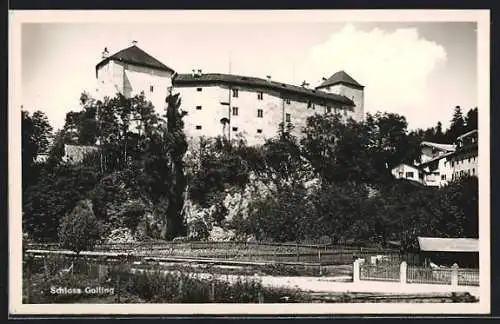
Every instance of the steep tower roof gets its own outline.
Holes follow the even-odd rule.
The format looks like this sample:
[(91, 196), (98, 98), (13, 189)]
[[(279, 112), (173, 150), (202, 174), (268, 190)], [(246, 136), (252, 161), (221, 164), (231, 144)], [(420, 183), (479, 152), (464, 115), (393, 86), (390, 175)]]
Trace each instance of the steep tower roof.
[(356, 88), (363, 89), (364, 87), (355, 80), (344, 71), (342, 70), (335, 73), (329, 78), (320, 84), (316, 89), (322, 88), (338, 84), (343, 84), (352, 86)]
[(135, 65), (171, 72), (175, 72), (174, 70), (164, 64), (141, 49), (135, 45), (133, 45), (116, 53), (104, 59), (96, 65), (96, 71), (102, 66), (111, 60), (113, 60)]

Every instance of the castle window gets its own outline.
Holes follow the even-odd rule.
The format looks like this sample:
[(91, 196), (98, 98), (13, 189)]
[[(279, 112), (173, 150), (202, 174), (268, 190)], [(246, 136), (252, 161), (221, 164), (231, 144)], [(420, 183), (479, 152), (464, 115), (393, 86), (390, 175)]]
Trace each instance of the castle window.
[(197, 130), (201, 130), (202, 128), (202, 126), (201, 125), (197, 125), (196, 128)]
[(258, 92), (257, 96), (258, 100), (263, 100), (263, 92)]
[(234, 116), (238, 116), (238, 107), (233, 107), (232, 110), (232, 115)]
[(285, 116), (285, 121), (287, 122), (291, 122), (291, 114), (287, 113)]
[(153, 92), (154, 91), (154, 87), (152, 84), (150, 87), (150, 92)]
[(237, 130), (238, 132), (238, 127), (232, 127), (232, 131), (236, 132)]
[(238, 97), (238, 89), (232, 89), (232, 97), (236, 97), (234, 98)]
[(197, 88), (197, 92), (201, 92), (202, 90), (202, 88)]
[(446, 175), (441, 175), (441, 180), (446, 180)]
[(290, 102), (291, 104), (290, 99), (286, 98), (288, 99), (285, 99), (286, 104), (290, 104)]
[(257, 117), (259, 118), (263, 118), (263, 110), (262, 109), (258, 109), (257, 112)]
[(196, 106), (196, 110), (201, 110), (202, 108), (202, 106)]
[(262, 133), (262, 129), (257, 129), (257, 133), (261, 134)]

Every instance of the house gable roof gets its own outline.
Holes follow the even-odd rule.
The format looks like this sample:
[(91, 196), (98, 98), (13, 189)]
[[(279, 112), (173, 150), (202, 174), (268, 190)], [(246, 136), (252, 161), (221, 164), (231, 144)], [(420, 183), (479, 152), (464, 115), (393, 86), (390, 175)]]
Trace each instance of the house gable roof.
[(148, 67), (150, 68), (174, 73), (175, 71), (158, 60), (141, 49), (135, 45), (132, 45), (104, 59), (96, 65), (96, 71), (102, 66), (112, 60), (126, 63), (139, 66)]
[(421, 141), (421, 146), (428, 146), (440, 150), (448, 152), (452, 152), (455, 151), (455, 145), (451, 144), (444, 144), (431, 142), (427, 141), (423, 141), (422, 143)]
[(319, 85), (316, 89), (324, 88), (330, 86), (338, 84), (343, 84), (351, 86), (359, 89), (363, 89), (365, 87), (360, 84), (344, 71), (342, 70), (335, 73), (326, 80)]
[(472, 238), (446, 238), (424, 237), (417, 237), (421, 252), (422, 251), (435, 252), (479, 252), (479, 240)]

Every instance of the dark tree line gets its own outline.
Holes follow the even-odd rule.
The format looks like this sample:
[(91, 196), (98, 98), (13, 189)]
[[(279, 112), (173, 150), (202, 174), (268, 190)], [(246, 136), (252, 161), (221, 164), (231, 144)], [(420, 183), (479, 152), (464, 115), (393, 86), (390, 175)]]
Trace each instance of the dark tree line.
[(460, 106), (456, 106), (454, 109), (453, 115), (450, 121), (450, 126), (445, 130), (444, 130), (441, 122), (438, 122), (436, 126), (425, 129), (419, 129), (412, 131), (409, 135), (416, 138), (420, 141), (428, 141), (446, 144), (453, 144), (458, 136), (478, 128), (478, 108), (476, 107), (471, 109), (464, 115)]
[[(64, 127), (55, 134), (53, 144), (50, 148), (48, 161), (39, 169), (39, 177), (35, 179), (23, 171), (23, 180), (28, 181), (23, 187), (24, 231), (31, 235), (34, 240), (57, 240), (57, 229), (61, 219), (72, 211), (79, 200), (90, 199), (93, 203), (93, 211), (102, 223), (110, 222), (105, 209), (120, 205), (130, 206), (130, 210), (121, 213), (125, 219), (120, 223), (137, 225), (126, 215), (135, 215), (140, 218), (149, 207), (147, 203), (139, 204), (143, 210), (138, 210), (136, 200), (152, 203), (162, 225), (161, 234), (163, 238), (170, 239), (185, 232), (181, 211), (186, 183), (184, 176), (183, 157), (187, 149), (182, 120), (184, 114), (180, 109), (181, 102), (177, 94), (166, 97), (167, 108), (163, 117), (157, 114), (150, 102), (146, 101), (143, 94), (130, 98), (119, 95), (113, 98), (107, 98), (103, 101), (94, 100), (84, 93), (81, 97), (81, 110), (67, 113)], [(48, 149), (43, 139), (30, 140), (40, 131), (32, 131), (30, 121), (23, 112), (23, 163), (30, 163), (41, 150), (38, 146)], [(100, 150), (75, 163), (63, 163), (64, 144), (93, 146), (98, 145)], [(124, 190), (133, 194), (110, 197), (108, 201), (100, 198), (105, 190), (116, 191)]]
[[(58, 229), (71, 228), (80, 213), (84, 213), (85, 226), (95, 224), (105, 229), (120, 225), (136, 228), (148, 212), (157, 217), (159, 237), (169, 239), (186, 234), (186, 226), (182, 211), (186, 194), (194, 202), (204, 207), (216, 206), (219, 214), (216, 221), (222, 223), (227, 212), (222, 204), (228, 188), (243, 188), (252, 181), (257, 180), (265, 184), (271, 193), (250, 202), (250, 215), (246, 218), (237, 218), (229, 225), (239, 232), (256, 235), (259, 240), (292, 241), (327, 239), (335, 242), (368, 241), (383, 244), (390, 240), (399, 240), (407, 247), (411, 247), (417, 235), (461, 237), (477, 237), (478, 201), (477, 178), (465, 178), (444, 188), (429, 188), (393, 179), (390, 170), (399, 163), (419, 160), (421, 140), (450, 143), (458, 136), (477, 127), (477, 108), (470, 110), (464, 117), (459, 107), (455, 109), (450, 127), (443, 131), (441, 123), (426, 130), (409, 130), (405, 117), (390, 113), (367, 114), (365, 122), (345, 121), (335, 114), (315, 115), (308, 118), (300, 139), (292, 135), (293, 124), (281, 125), (275, 137), (267, 139), (262, 146), (248, 146), (242, 138), (229, 142), (224, 138), (202, 139), (198, 147), (190, 149), (198, 153), (195, 165), (186, 165), (184, 159), (188, 146), (183, 129), (183, 116), (178, 95), (166, 97), (166, 111), (161, 117), (143, 95), (127, 98), (120, 95), (100, 102), (82, 94), (80, 110), (68, 113), (64, 127), (53, 136), (50, 125), (42, 112), (31, 116), (23, 111), (23, 230), (35, 239), (53, 241), (62, 236)], [(65, 144), (82, 145), (99, 145), (100, 150), (76, 164), (61, 163)], [(43, 151), (50, 151), (47, 163), (40, 165), (35, 163), (36, 154)], [(36, 169), (36, 176), (30, 175)]]
[[(405, 248), (412, 248), (417, 236), (458, 237), (478, 237), (478, 185), (475, 177), (458, 180), (443, 188), (432, 188), (401, 180), (395, 180), (391, 174), (391, 168), (402, 162), (412, 162), (420, 156), (420, 142), (408, 131), (405, 117), (394, 114), (378, 113), (373, 115), (368, 114), (366, 122), (360, 123), (350, 120), (345, 123), (337, 115), (316, 115), (309, 117), (301, 139), (295, 138), (289, 131), (292, 125), (280, 131), (276, 137), (268, 139), (262, 146), (244, 150), (245, 145), (212, 146), (206, 156), (210, 157), (194, 175), (191, 184), (196, 187), (196, 195), (201, 196), (223, 191), (226, 186), (245, 186), (251, 172), (259, 179), (273, 185), (272, 195), (251, 202), (251, 215), (245, 219), (237, 216), (232, 225), (239, 232), (256, 235), (258, 239), (277, 241), (295, 241), (327, 239), (334, 242), (361, 241), (382, 244), (392, 240), (401, 241)], [(318, 180), (318, 185), (308, 188), (304, 186), (313, 176)]]

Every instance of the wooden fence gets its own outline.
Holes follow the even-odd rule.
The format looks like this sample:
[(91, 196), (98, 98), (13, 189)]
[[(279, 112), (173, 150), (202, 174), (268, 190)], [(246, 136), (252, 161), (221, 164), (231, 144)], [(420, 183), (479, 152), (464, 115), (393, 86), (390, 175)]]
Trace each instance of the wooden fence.
[[(399, 264), (402, 260), (410, 264), (418, 264), (419, 260), (418, 254), (402, 253), (397, 250), (369, 248), (340, 245), (312, 245), (277, 243), (249, 242), (153, 242), (131, 243), (100, 244), (93, 249), (97, 252), (112, 252), (129, 254), (142, 257), (170, 257), (207, 258), (225, 260), (255, 261), (285, 263), (295, 262), (328, 265), (352, 264), (355, 259), (362, 258), (366, 260), (381, 259)], [(61, 250), (57, 244), (27, 244), (24, 249), (39, 250)]]

